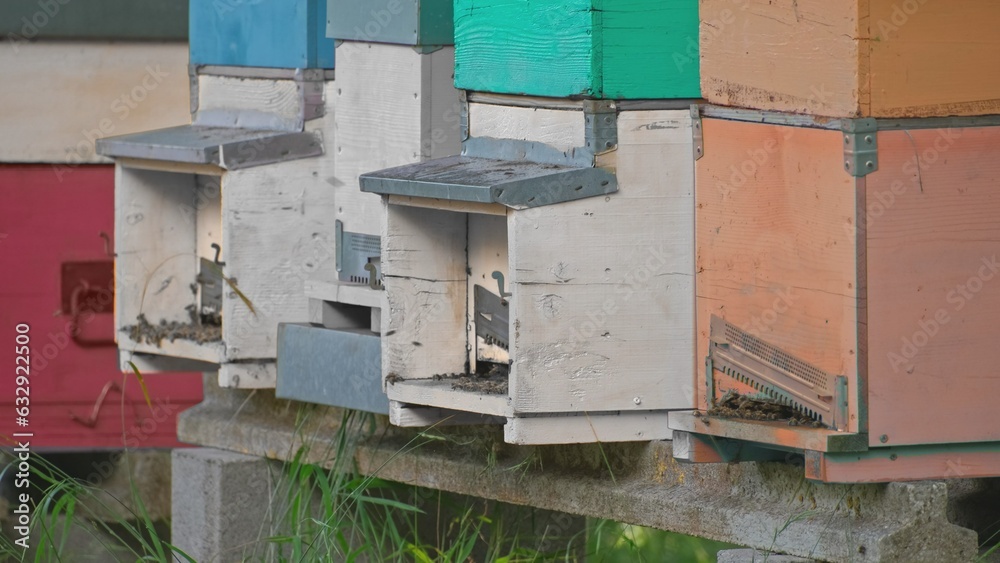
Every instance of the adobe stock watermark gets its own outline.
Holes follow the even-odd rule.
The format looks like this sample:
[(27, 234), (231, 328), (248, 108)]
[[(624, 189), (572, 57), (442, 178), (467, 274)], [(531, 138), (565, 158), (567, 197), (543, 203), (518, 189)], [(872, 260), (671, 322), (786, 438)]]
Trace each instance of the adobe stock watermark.
[(759, 337), (768, 331), (778, 320), (781, 315), (789, 311), (800, 296), (793, 293), (790, 287), (774, 291), (775, 296), (771, 306), (763, 312), (758, 315), (752, 316), (749, 322), (743, 327), (745, 331)]
[(47, 26), (61, 11), (61, 7), (68, 4), (73, 0), (39, 0), (37, 3), (38, 9), (28, 17), (22, 17), (20, 22), (22, 25), (20, 29), (20, 34), (13, 32), (7, 33), (7, 40), (16, 55), (20, 50), (20, 45), (24, 44), (37, 37), (41, 30)]
[[(131, 113), (135, 109), (148, 97), (149, 93), (157, 89), (170, 74), (162, 70), (159, 65), (146, 65), (145, 73), (138, 83), (129, 91), (123, 93), (109, 103), (109, 110), (117, 116), (119, 122), (125, 121)], [(67, 174), (84, 162), (95, 153), (95, 144), (98, 139), (114, 134), (117, 126), (115, 121), (108, 117), (104, 117), (97, 123), (95, 127), (81, 132), (83, 138), (76, 144), (70, 152), (65, 163), (53, 164), (52, 169), (60, 183)]]
[[(768, 138), (757, 148), (750, 148), (746, 149), (747, 158), (738, 164), (734, 164), (730, 166), (728, 181), (722, 180), (716, 182), (716, 187), (724, 197), (730, 196), (744, 186), (753, 178), (781, 151), (781, 145), (776, 138)], [(795, 135), (795, 127), (785, 127), (782, 135), (783, 139), (787, 141)]]
[(897, 3), (892, 6), (891, 14), (888, 19), (883, 18), (878, 20), (873, 27), (878, 29), (880, 34), (878, 40), (885, 41), (893, 39), (893, 34), (898, 34), (901, 28), (909, 22), (911, 17), (915, 15), (928, 0), (904, 0), (903, 2)]
[(892, 181), (887, 189), (872, 192), (868, 196), (865, 212), (856, 226), (844, 223), (845, 234), (851, 236), (855, 233), (866, 233), (869, 228), (889, 211), (895, 203), (898, 197), (903, 196), (915, 185), (922, 191), (922, 172), (926, 171), (939, 161), (957, 142), (962, 135), (962, 130), (953, 128), (940, 129), (931, 145), (921, 150), (914, 144), (914, 154), (901, 167), (901, 171), (905, 175), (914, 179), (909, 185), (898, 178)]
[(627, 302), (638, 292), (646, 288), (646, 284), (655, 276), (661, 273), (670, 259), (668, 249), (663, 246), (649, 248), (645, 260), (641, 262), (624, 276), (614, 287), (614, 296), (605, 299), (598, 310), (588, 310), (585, 315), (587, 319), (578, 326), (574, 326), (570, 329), (569, 336), (570, 342), (578, 345), (599, 334), (612, 317), (618, 314), (623, 303)]
[(920, 319), (917, 323), (917, 329), (910, 335), (901, 337), (901, 346), (897, 352), (890, 352), (887, 357), (894, 372), (899, 373), (901, 369), (911, 374), (914, 368), (911, 361), (920, 353), (943, 328), (953, 320), (952, 314), (960, 312), (973, 301), (989, 281), (993, 280), (1000, 271), (1000, 262), (995, 254), (990, 257), (984, 257), (975, 275), (969, 277), (965, 282), (958, 285), (946, 293), (945, 300), (952, 308), (942, 307), (936, 310), (932, 316)]

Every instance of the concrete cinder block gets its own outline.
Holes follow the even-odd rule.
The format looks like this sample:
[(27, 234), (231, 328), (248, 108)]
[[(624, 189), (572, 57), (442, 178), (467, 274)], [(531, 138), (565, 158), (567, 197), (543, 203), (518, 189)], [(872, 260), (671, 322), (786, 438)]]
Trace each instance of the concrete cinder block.
[(717, 563), (756, 563), (760, 562), (775, 563), (814, 563), (816, 560), (809, 558), (805, 558), (789, 555), (777, 554), (751, 549), (731, 549), (717, 552)]
[(245, 553), (252, 553), (256, 544), (262, 540), (261, 534), (271, 529), (267, 524), (268, 506), (271, 490), (268, 464), (265, 459), (216, 449), (201, 448), (174, 450), (172, 457), (172, 542), (196, 561), (243, 562)]

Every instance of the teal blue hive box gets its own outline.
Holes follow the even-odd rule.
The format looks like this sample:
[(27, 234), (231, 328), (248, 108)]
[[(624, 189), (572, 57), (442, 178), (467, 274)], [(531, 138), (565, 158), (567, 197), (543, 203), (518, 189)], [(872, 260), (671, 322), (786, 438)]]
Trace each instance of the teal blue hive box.
[(455, 0), (456, 88), (476, 91), (554, 97), (579, 97), (617, 99), (670, 98), (700, 98), (698, 47), (698, 1), (691, 0)]
[(327, 35), (338, 40), (344, 40), (419, 46), (441, 46), (453, 44), (453, 0), (328, 0)]
[(316, 68), (329, 69), (334, 67), (334, 40), (326, 38), (327, 16), (327, 0), (191, 0), (189, 25), (190, 61), (196, 65), (285, 68)]

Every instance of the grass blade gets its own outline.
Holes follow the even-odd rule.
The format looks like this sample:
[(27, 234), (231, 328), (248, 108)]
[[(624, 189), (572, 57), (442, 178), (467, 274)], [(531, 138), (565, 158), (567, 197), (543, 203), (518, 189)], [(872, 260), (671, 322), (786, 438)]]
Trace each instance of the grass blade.
[(133, 361), (129, 360), (127, 363), (135, 375), (138, 381), (145, 400), (151, 411), (153, 407), (148, 389), (143, 377), (139, 369)]
[(216, 269), (219, 275), (244, 303), (253, 315), (257, 316), (255, 308), (249, 298), (242, 292), (233, 279), (224, 275), (221, 268), (217, 264), (213, 264), (213, 268)]

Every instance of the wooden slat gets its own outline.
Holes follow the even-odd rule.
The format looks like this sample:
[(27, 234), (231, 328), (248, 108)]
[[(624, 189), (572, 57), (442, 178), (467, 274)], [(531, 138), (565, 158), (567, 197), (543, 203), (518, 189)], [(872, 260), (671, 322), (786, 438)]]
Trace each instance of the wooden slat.
[(857, 38), (863, 37), (862, 18), (856, 1), (831, 2), (824, 0), (750, 0), (741, 6), (727, 0), (703, 0), (700, 4), (701, 34), (701, 71), (703, 97), (716, 104), (825, 115), (856, 116), (867, 103), (864, 80), (858, 73), (864, 55)]
[(223, 303), (223, 335), (229, 360), (274, 358), (277, 351), (277, 325), (281, 322), (308, 322), (308, 301), (304, 292), (305, 280), (311, 277), (335, 279), (334, 232), (334, 195), (313, 170), (317, 159), (305, 159), (227, 172), (223, 179), (222, 208), (226, 275), (233, 279), (256, 311), (251, 310), (235, 292), (225, 287)]
[(741, 441), (702, 435), (690, 432), (674, 430), (672, 436), (672, 443), (674, 458), (680, 461), (685, 461), (691, 463), (726, 463), (756, 461), (785, 461), (791, 454), (776, 450), (770, 450), (759, 447), (751, 443)]
[(460, 149), (458, 92), (452, 85), (453, 48), (445, 48), (423, 56), (407, 46), (346, 42), (339, 47), (336, 86), (332, 93), (337, 105), (336, 120), (336, 141), (328, 140), (335, 163), (329, 182), (333, 185), (337, 201), (336, 219), (343, 221), (345, 230), (378, 235), (384, 219), (380, 195), (360, 192), (358, 178), (360, 174), (458, 153)]
[(517, 417), (509, 418), (504, 430), (504, 438), (507, 443), (523, 445), (542, 444), (569, 444), (603, 442), (642, 441), (671, 439), (671, 432), (667, 424), (667, 412), (645, 412), (643, 413), (613, 413), (607, 414), (587, 413), (571, 416), (556, 416), (523, 418)]
[(894, 0), (856, 0), (837, 2), (818, 0), (751, 0), (739, 6), (728, 0), (705, 0), (700, 3), (703, 97), (717, 104), (838, 117), (914, 117), (993, 114), (1000, 111), (1000, 77), (983, 69), (982, 64), (1000, 57), (1000, 41), (994, 32), (1000, 21), (1000, 5), (989, 0), (973, 0), (959, 3), (901, 2)]
[(578, 110), (555, 110), (475, 103), (469, 103), (469, 128), (471, 137), (490, 137), (501, 139), (529, 140), (535, 142), (543, 143), (564, 151), (576, 147), (585, 146), (585, 121), (582, 112)]
[(36, 0), (4, 0), (0, 5), (0, 34), (8, 41), (47, 39), (78, 39), (127, 41), (131, 40), (148, 41), (186, 41), (188, 36), (188, 2), (172, 0), (89, 0), (85, 2), (75, 2), (63, 0), (44, 2)]
[(0, 162), (54, 162), (53, 173), (57, 181), (70, 180), (76, 164), (111, 161), (94, 153), (94, 139), (185, 124), (190, 121), (189, 87), (186, 45), (179, 43), (163, 43), (46, 42), (9, 44), (5, 41), (4, 49), (0, 49), (0, 76), (7, 76), (0, 91), (0, 105), (3, 109), (3, 133), (0, 137)]
[(997, 319), (1000, 314), (1000, 264), (997, 250), (1000, 244), (1000, 193), (996, 190), (1000, 172), (1000, 127), (879, 132), (880, 169), (867, 178), (868, 216), (867, 226), (868, 258), (869, 415), (872, 446), (885, 434), (888, 445), (989, 441), (1000, 441), (1000, 413), (995, 400), (1000, 393), (1000, 348), (997, 344)]
[[(465, 372), (468, 356), (466, 346), (466, 305), (467, 301), (466, 248), (466, 214), (403, 206), (389, 205), (385, 230), (382, 234), (382, 260), (389, 311), (388, 326), (383, 325), (383, 376), (395, 375), (407, 379), (427, 379), (436, 374)], [(401, 396), (400, 402), (421, 403)]]
[[(705, 369), (711, 315), (717, 315), (773, 345), (829, 373), (848, 376), (851, 414), (856, 415), (859, 344), (857, 340), (859, 302), (855, 179), (842, 169), (843, 141), (840, 132), (718, 120), (703, 119), (705, 154), (697, 163), (696, 214), (698, 380), (699, 406), (704, 409)], [(858, 431), (858, 420), (852, 416), (847, 430)]]
[(880, 448), (857, 454), (833, 454), (818, 452), (807, 452), (805, 463), (806, 478), (829, 483), (877, 483), (939, 479), (971, 479), (996, 476), (1000, 461), (1000, 445), (993, 443), (983, 444), (957, 444), (941, 447)]
[(514, 248), (511, 255), (512, 315), (516, 320), (511, 352), (514, 363), (510, 388), (516, 412), (559, 412), (617, 410), (634, 411), (692, 407), (694, 361), (692, 163), (690, 117), (685, 110), (622, 112), (619, 116), (619, 145), (615, 154), (620, 192), (604, 197), (597, 197), (512, 213), (510, 237)]
[(503, 424), (506, 419), (499, 417), (493, 417), (479, 414), (433, 407), (424, 407), (405, 404), (390, 400), (390, 410), (389, 415), (391, 423), (396, 426), (405, 427), (426, 427), (431, 426), (440, 427), (466, 425)]
[(872, 40), (868, 44), (870, 48), (871, 115), (890, 117), (909, 117), (994, 114), (1000, 112), (1000, 74), (985, 69), (1000, 57), (1000, 39), (995, 31), (1000, 24), (1000, 5), (990, 0), (969, 0), (945, 3), (929, 1), (902, 3), (892, 0), (871, 0), (869, 20)]
[[(163, 341), (160, 346), (144, 342), (137, 343), (124, 334), (119, 334), (118, 343), (123, 362), (130, 361), (133, 354), (144, 355), (203, 362), (202, 367), (214, 369), (218, 363), (224, 360), (224, 351), (220, 342), (206, 343), (199, 343), (188, 340)], [(152, 363), (135, 362), (142, 373), (152, 372), (156, 370), (163, 370), (165, 366)], [(127, 371), (129, 366), (123, 363), (122, 370)], [(171, 368), (176, 369), (176, 361)], [(191, 365), (185, 368), (190, 369)]]
[(789, 426), (785, 421), (757, 421), (733, 419), (703, 415), (696, 416), (690, 412), (674, 412), (670, 418), (670, 427), (676, 430), (704, 435), (755, 443), (776, 445), (785, 448), (826, 452), (863, 451), (867, 449), (867, 441), (864, 435), (840, 432), (824, 428), (812, 428), (805, 426)]
[(506, 396), (497, 394), (485, 394), (468, 391), (452, 389), (452, 382), (447, 380), (436, 381), (426, 380), (406, 381), (386, 384), (386, 392), (390, 400), (403, 403), (469, 412), (492, 416), (507, 416), (511, 415)]
[(218, 372), (218, 383), (221, 388), (257, 389), (274, 389), (277, 381), (277, 367), (274, 361), (254, 362), (224, 363), (220, 365)]

